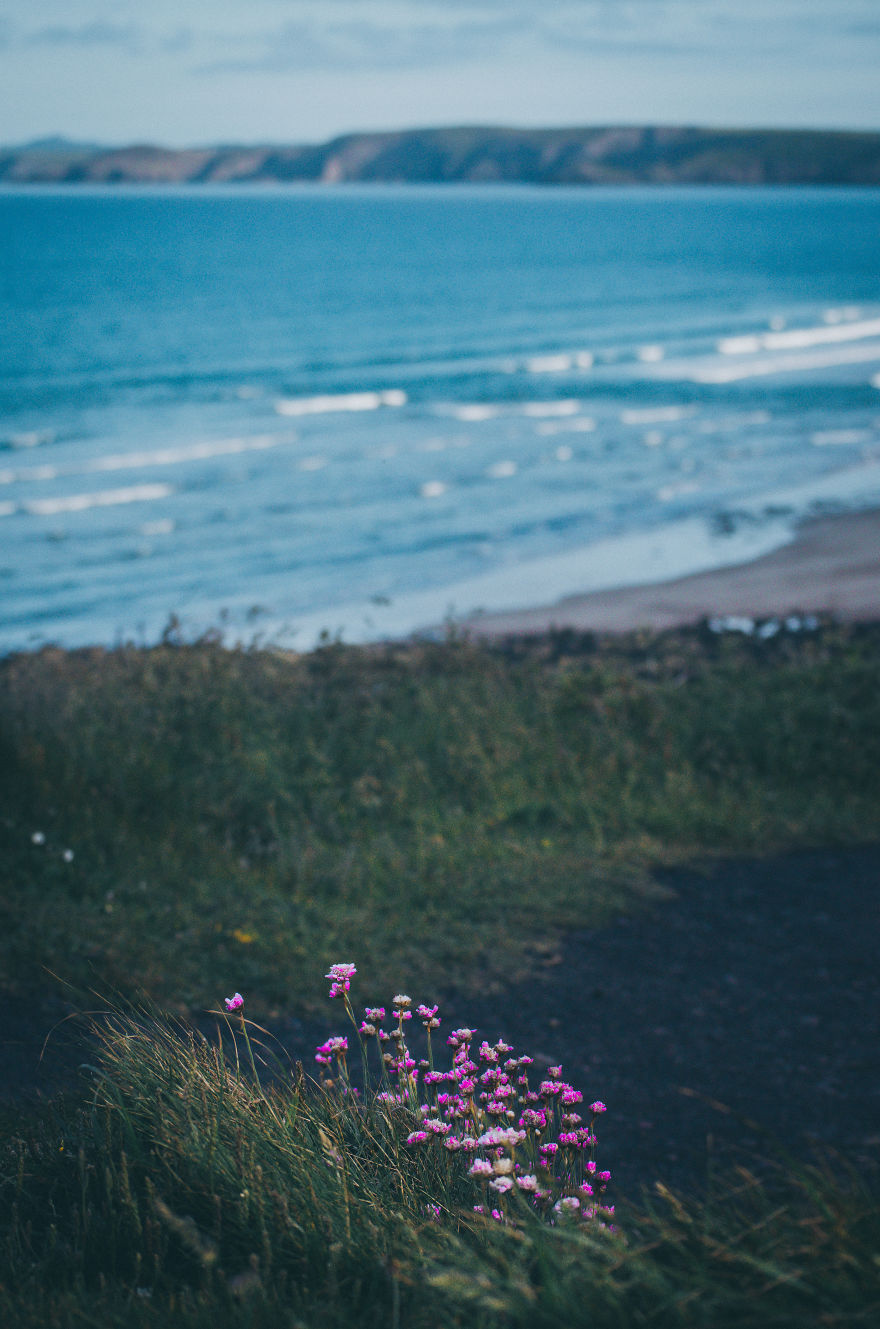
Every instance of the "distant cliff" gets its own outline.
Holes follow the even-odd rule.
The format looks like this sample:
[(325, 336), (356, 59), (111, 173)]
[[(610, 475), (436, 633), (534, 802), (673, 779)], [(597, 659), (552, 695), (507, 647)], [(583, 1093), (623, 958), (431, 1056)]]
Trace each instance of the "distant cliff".
[(681, 127), (607, 127), (556, 129), (459, 127), (348, 135), (317, 146), (224, 146), (177, 150), (148, 145), (106, 149), (54, 139), (18, 148), (0, 149), (0, 183), (109, 184), (308, 182), (456, 183), (517, 182), (536, 184), (787, 184), (880, 185), (880, 133), (800, 130), (715, 130)]

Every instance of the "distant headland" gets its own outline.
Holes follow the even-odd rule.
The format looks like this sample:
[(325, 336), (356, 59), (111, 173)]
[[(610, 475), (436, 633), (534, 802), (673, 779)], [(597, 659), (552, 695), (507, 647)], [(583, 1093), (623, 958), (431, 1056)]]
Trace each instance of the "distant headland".
[(530, 129), (483, 127), (454, 127), (343, 135), (320, 145), (225, 145), (180, 149), (143, 144), (112, 148), (51, 138), (16, 147), (0, 148), (0, 184), (85, 184), (374, 183), (483, 183), (504, 182), (547, 185), (706, 184), (767, 185), (880, 185), (880, 132), (611, 126), (605, 127)]

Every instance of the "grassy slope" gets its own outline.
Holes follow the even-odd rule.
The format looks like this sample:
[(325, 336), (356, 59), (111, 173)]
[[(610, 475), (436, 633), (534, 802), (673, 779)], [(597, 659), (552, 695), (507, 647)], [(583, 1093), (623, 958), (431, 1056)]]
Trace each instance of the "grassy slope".
[(615, 1216), (624, 1238), (570, 1225), (546, 1226), (515, 1198), (505, 1202), (515, 1227), (475, 1218), (471, 1206), (485, 1197), (460, 1161), (440, 1149), (408, 1149), (401, 1141), (413, 1123), (405, 1109), (363, 1116), (333, 1097), (306, 1090), (301, 1081), (264, 1097), (206, 1042), (141, 1016), (104, 1026), (104, 1073), (96, 1079), (92, 1107), (22, 1122), (0, 1149), (0, 1320), (19, 1329), (165, 1329), (372, 1329), (549, 1329), (561, 1324), (584, 1329), (687, 1329), (814, 1329), (875, 1324), (880, 1305), (880, 1208), (858, 1181), (806, 1168), (781, 1179), (770, 1194), (743, 1170), (703, 1202), (683, 1201), (663, 1191), (639, 1211), (625, 1205)]
[(0, 899), (0, 965), (10, 991), (29, 992), (45, 982), (41, 965), (74, 980), (140, 986), (175, 1009), (211, 1005), (230, 984), (263, 997), (267, 1008), (307, 1010), (319, 971), (334, 959), (356, 959), (368, 990), (499, 982), (521, 970), (554, 929), (591, 922), (637, 903), (652, 864), (695, 855), (876, 838), (880, 818), (880, 629), (826, 629), (815, 637), (778, 636), (766, 644), (689, 632), (599, 645), (556, 638), (533, 650), (503, 653), (458, 644), (372, 651), (331, 647), (300, 660), (268, 652), (228, 652), (209, 644), (12, 657), (0, 664)]

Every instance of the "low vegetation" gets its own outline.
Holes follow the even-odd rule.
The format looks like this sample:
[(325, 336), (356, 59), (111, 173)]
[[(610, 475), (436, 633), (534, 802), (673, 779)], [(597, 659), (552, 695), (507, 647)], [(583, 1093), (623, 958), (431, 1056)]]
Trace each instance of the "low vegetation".
[(787, 847), (872, 840), (880, 825), (880, 629), (825, 627), (815, 633), (782, 633), (764, 642), (700, 630), (601, 642), (564, 634), (495, 651), (461, 641), (366, 650), (333, 645), (301, 658), (265, 650), (226, 650), (211, 642), (13, 656), (0, 663), (0, 969), (7, 994), (29, 995), (47, 984), (45, 969), (75, 983), (141, 991), (177, 1011), (205, 1008), (233, 974), (243, 989), (262, 994), (260, 1012), (315, 1009), (314, 968), (355, 952), (370, 988), (499, 985), (522, 975), (558, 929), (598, 922), (658, 893), (649, 872), (656, 865), (722, 853), (762, 854)]
[[(356, 957), (362, 992), (499, 989), (528, 970), (559, 931), (633, 909), (658, 891), (651, 869), (703, 856), (875, 840), (880, 822), (880, 628), (831, 626), (759, 640), (698, 630), (604, 641), (564, 634), (490, 650), (463, 641), (357, 650), (331, 644), (307, 657), (168, 640), (153, 649), (46, 651), (0, 661), (0, 970), (8, 1020), (63, 979), (153, 1002), (99, 1017), (77, 1090), (4, 1110), (0, 1168), (0, 1322), (25, 1329), (368, 1329), (733, 1328), (871, 1325), (880, 1315), (880, 1206), (867, 1181), (841, 1164), (733, 1170), (698, 1199), (665, 1190), (620, 1197), (601, 1169), (601, 1112), (553, 1069), (533, 1085), (520, 1050), (470, 1043), (467, 1029), (435, 1036), (436, 1067), (408, 1050), (406, 994), (357, 1015), (348, 992)], [(315, 977), (327, 967), (352, 1028), (319, 1047), (320, 1084), (277, 1055), (254, 1018), (324, 1010)], [(239, 987), (209, 1040), (182, 1017), (215, 1003), (232, 978)], [(352, 1068), (358, 1040), (365, 1039), (373, 1080)], [(412, 1012), (432, 1031), (436, 1007)]]
[[(109, 1017), (97, 1031), (104, 1048), (85, 1107), (57, 1106), (36, 1121), (29, 1115), (6, 1137), (0, 1171), (0, 1320), (17, 1328), (198, 1329), (435, 1329), (548, 1329), (552, 1326), (736, 1329), (801, 1329), (874, 1324), (880, 1309), (880, 1206), (854, 1177), (806, 1168), (780, 1176), (769, 1191), (742, 1168), (703, 1201), (684, 1200), (661, 1187), (649, 1202), (618, 1204), (613, 1226), (575, 1207), (501, 1183), (533, 1180), (511, 1164), (518, 1146), (485, 1138), (474, 1145), (497, 1175), (492, 1212), (471, 1153), (407, 1142), (425, 1133), (405, 1068), (397, 1076), (403, 1095), (346, 1092), (345, 1077), (318, 1086), (282, 1063), (263, 1085), (259, 1033), (243, 1019), (215, 1042), (142, 1011)], [(536, 1165), (543, 1187), (551, 1168)]]

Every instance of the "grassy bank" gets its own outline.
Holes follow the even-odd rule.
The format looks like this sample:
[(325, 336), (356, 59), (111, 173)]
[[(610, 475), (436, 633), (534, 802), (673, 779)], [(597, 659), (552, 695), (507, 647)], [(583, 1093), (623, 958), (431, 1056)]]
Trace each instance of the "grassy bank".
[(616, 1233), (589, 1220), (542, 1219), (516, 1190), (506, 1197), (504, 1222), (473, 1213), (484, 1192), (457, 1155), (405, 1146), (416, 1118), (405, 1108), (362, 1110), (293, 1076), (265, 1094), (237, 1070), (230, 1051), (140, 1014), (103, 1025), (103, 1062), (96, 1068), (88, 1107), (57, 1107), (36, 1123), (30, 1116), (7, 1136), (0, 1154), (0, 1319), (21, 1329), (76, 1327), (222, 1329), (421, 1329), (541, 1329), (552, 1326), (742, 1329), (802, 1329), (875, 1323), (880, 1307), (880, 1207), (854, 1178), (806, 1168), (781, 1176), (769, 1192), (744, 1170), (723, 1180), (705, 1201), (681, 1200), (663, 1189), (646, 1205), (617, 1204)]
[(331, 646), (301, 659), (266, 651), (226, 651), (209, 643), (9, 657), (0, 664), (0, 824), (2, 828), (0, 963), (7, 992), (29, 994), (47, 982), (43, 967), (77, 983), (139, 987), (175, 1010), (208, 1006), (230, 983), (265, 996), (266, 1010), (309, 1010), (317, 967), (354, 953), (371, 989), (388, 990), (401, 981), (429, 993), (441, 983), (494, 985), (523, 972), (559, 928), (588, 924), (633, 907), (650, 891), (650, 867), (699, 855), (876, 839), (880, 825), (880, 629), (827, 627), (815, 634), (782, 634), (763, 642), (693, 631), (601, 642), (559, 635), (532, 647), (492, 651), (462, 643), (369, 650)]

